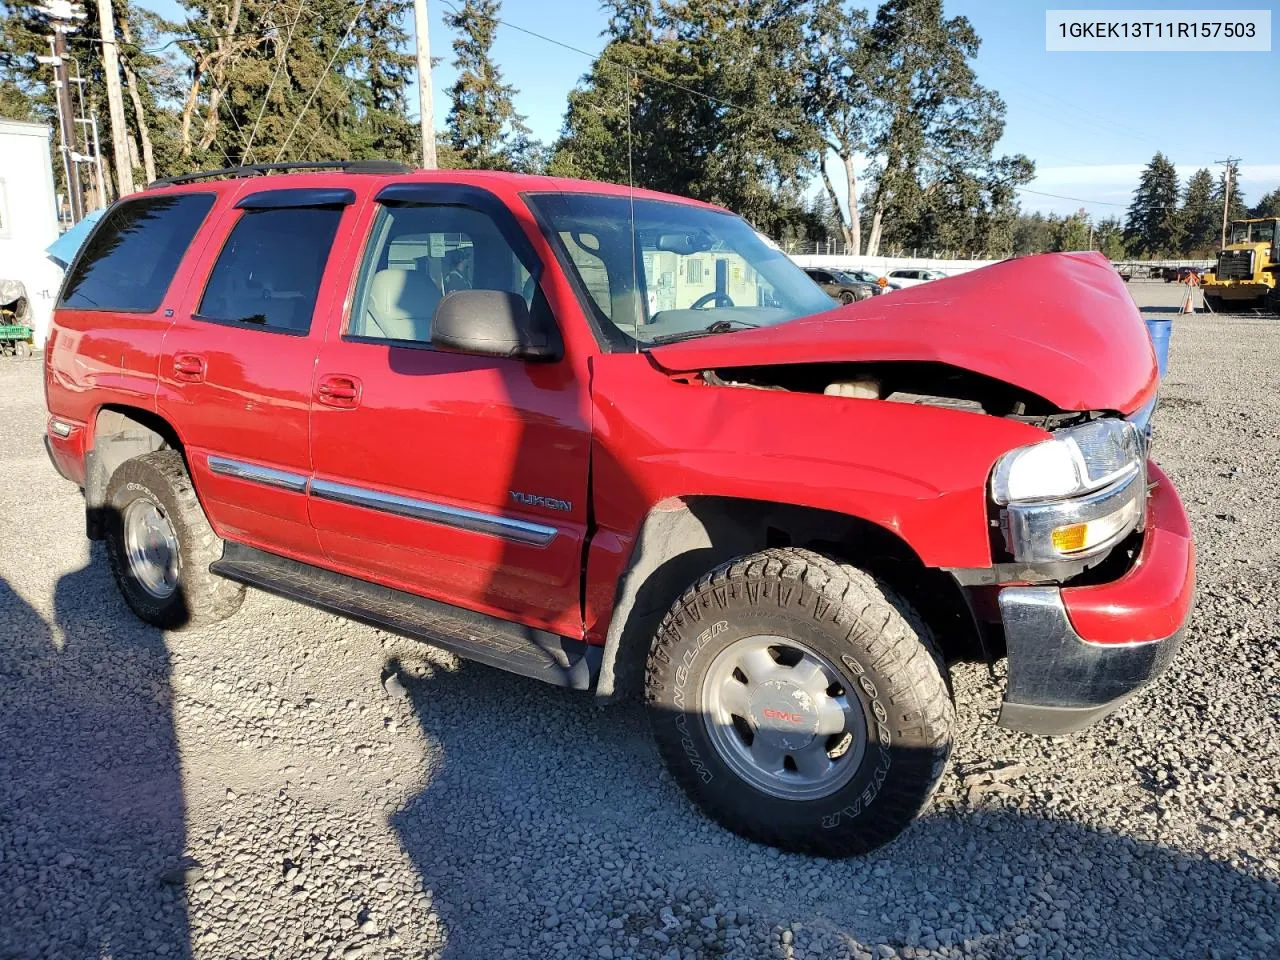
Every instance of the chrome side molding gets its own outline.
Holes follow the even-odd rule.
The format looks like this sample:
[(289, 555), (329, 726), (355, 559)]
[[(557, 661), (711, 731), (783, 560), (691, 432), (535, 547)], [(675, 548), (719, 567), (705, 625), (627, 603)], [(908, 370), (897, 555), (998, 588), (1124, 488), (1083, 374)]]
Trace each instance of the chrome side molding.
[(272, 468), (216, 456), (208, 456), (209, 468), (213, 473), (236, 478), (294, 492), (305, 493), (307, 489), (308, 477)]
[(444, 525), (471, 532), (483, 533), (526, 544), (544, 546), (550, 543), (558, 533), (558, 528), (417, 499), (395, 495), (320, 479), (313, 479), (310, 484), (311, 495), (320, 499), (375, 510), (395, 515)]

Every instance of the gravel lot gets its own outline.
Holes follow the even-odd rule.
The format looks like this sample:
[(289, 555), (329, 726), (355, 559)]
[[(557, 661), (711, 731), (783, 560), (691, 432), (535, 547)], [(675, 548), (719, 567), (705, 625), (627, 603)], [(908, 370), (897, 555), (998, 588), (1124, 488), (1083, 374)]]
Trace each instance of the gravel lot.
[[(1280, 629), (1274, 481), (1280, 444), (1280, 332), (1275, 321), (1199, 315), (1178, 320), (1157, 430), (1157, 456), (1181, 487), (1200, 543), (1200, 588), (1191, 637), (1169, 675), (1118, 714), (1076, 739), (1040, 740), (993, 727), (1001, 686), (976, 666), (955, 673), (959, 725), (953, 765), (929, 814), (894, 845), (858, 862), (831, 862), (779, 854), (729, 835), (698, 816), (662, 771), (637, 707), (600, 710), (588, 699), (447, 657), (426, 647), (255, 592), (234, 619), (205, 631), (166, 636), (135, 621), (119, 599), (100, 551), (84, 540), (81, 496), (53, 473), (40, 447), (43, 413), (38, 362), (0, 361), (0, 936), (0, 957), (432, 957), (463, 958), (780, 957), (1277, 957), (1280, 953)], [(1178, 299), (1176, 287), (1133, 284), (1135, 296), (1167, 308)]]

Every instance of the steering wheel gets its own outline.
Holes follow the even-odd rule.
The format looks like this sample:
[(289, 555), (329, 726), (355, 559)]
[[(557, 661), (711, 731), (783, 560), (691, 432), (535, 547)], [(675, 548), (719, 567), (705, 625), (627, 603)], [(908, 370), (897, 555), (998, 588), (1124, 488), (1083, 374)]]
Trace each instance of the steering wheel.
[(730, 297), (725, 293), (718, 291), (713, 291), (700, 297), (691, 305), (689, 309), (705, 309), (708, 305), (713, 303), (718, 307), (722, 306), (732, 308), (736, 306)]

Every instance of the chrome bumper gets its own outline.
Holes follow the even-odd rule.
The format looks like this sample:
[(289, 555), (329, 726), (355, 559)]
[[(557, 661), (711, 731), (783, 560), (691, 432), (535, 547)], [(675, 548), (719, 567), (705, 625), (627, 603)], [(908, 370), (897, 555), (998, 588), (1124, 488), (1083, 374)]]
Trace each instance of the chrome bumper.
[(999, 719), (1001, 727), (1050, 736), (1081, 730), (1109, 713), (1166, 669), (1175, 655), (1185, 630), (1181, 629), (1168, 638), (1138, 643), (1090, 643), (1081, 638), (1070, 622), (1059, 588), (1046, 586), (1007, 587), (999, 594), (999, 606), (1007, 643), (1008, 681)]

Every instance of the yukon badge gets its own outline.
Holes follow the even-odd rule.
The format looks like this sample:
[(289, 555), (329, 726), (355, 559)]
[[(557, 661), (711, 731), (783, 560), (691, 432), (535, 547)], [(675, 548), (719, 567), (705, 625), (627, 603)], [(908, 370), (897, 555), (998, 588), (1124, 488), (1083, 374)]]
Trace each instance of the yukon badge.
[(511, 499), (517, 503), (526, 506), (540, 507), (565, 512), (572, 512), (572, 502), (528, 493), (520, 491), (510, 490)]

